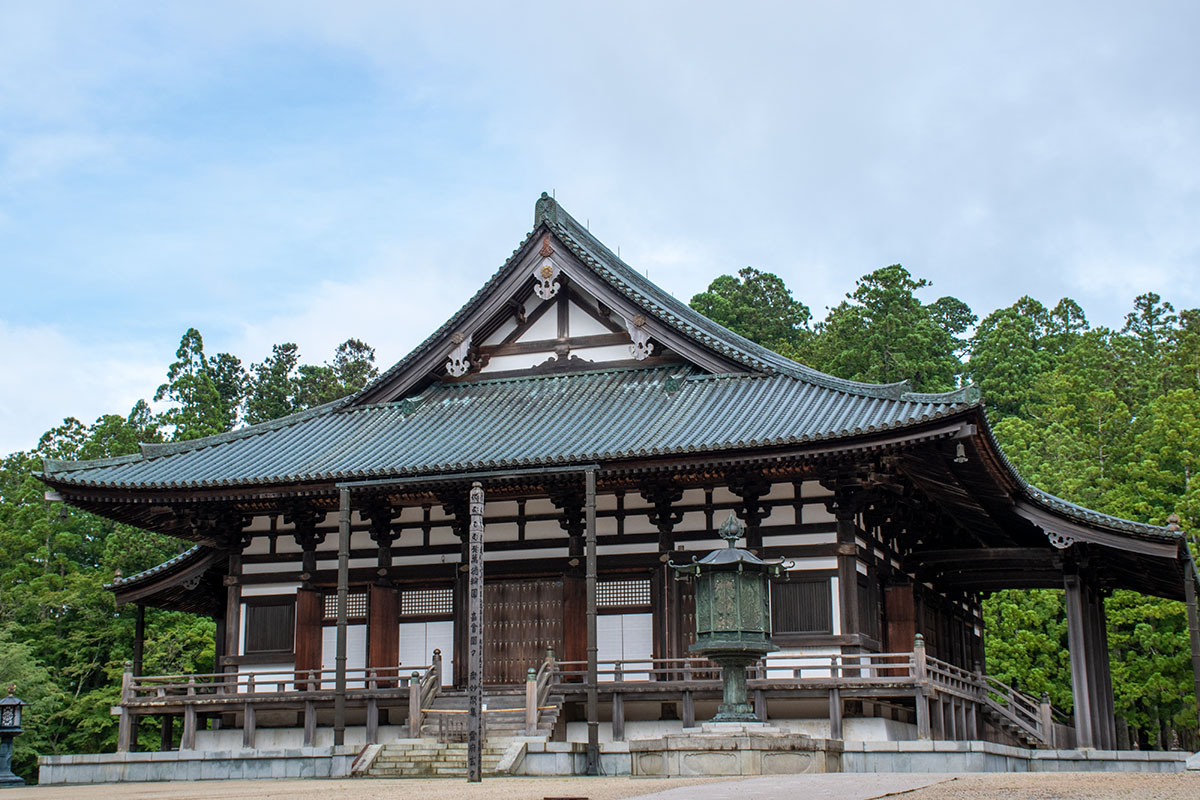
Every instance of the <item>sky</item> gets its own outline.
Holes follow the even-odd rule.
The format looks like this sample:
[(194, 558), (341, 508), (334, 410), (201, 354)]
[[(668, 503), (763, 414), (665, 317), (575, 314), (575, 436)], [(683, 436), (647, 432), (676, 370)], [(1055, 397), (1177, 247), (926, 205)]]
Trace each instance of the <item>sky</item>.
[(187, 4), (0, 0), (0, 454), (33, 447), (42, 433), (71, 415), (87, 423), (152, 396), (188, 327), (200, 329), (207, 349), (258, 362), (276, 342), (296, 342), (306, 363), (321, 363), (350, 336), (369, 342), (383, 368), (395, 362), (457, 309), (500, 266), (531, 227), (534, 201), (545, 190), (626, 260), (683, 301), (745, 265), (778, 274), (819, 319), (867, 272), (897, 262), (933, 284), (921, 297), (958, 296), (981, 317), (1028, 294), (1050, 305), (1066, 295), (1081, 303), (1091, 323), (1119, 327), (1137, 294), (1155, 291), (1179, 308), (1200, 307), (1200, 18), (1193, 2), (796, 3), (620, 2), (602, 3), (207, 2)]

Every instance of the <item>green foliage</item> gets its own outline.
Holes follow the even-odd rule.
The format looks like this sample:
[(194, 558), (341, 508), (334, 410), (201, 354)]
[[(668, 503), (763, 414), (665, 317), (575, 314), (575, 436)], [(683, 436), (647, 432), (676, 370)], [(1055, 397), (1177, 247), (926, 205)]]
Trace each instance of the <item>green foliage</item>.
[(1061, 680), (1070, 670), (1065, 614), (1063, 608), (1062, 592), (1046, 590), (1022, 591), (1007, 590), (994, 593), (984, 601), (984, 610), (987, 623), (986, 673), (1035, 696), (1048, 693), (1054, 706), (1069, 710), (1073, 705), (1070, 684)]
[(916, 296), (917, 291), (930, 285), (923, 279), (914, 279), (903, 266), (896, 264), (876, 270), (858, 281), (856, 289), (817, 326), (816, 334), (800, 355), (809, 365), (844, 378), (877, 383), (909, 382), (916, 391), (945, 391), (955, 388), (964, 369), (960, 356), (967, 344), (961, 337), (977, 318), (963, 302), (951, 297), (944, 297), (926, 306)]
[(168, 369), (167, 382), (159, 387), (154, 397), (155, 401), (169, 400), (173, 404), (162, 416), (163, 423), (172, 428), (175, 440), (189, 440), (215, 434), (232, 428), (237, 423), (239, 406), (243, 396), (246, 379), (240, 360), (228, 354), (222, 353), (210, 358), (205, 356), (202, 336), (194, 327), (185, 333), (176, 354), (177, 360)]
[[(101, 752), (115, 748), (117, 720), (108, 711), (117, 701), (124, 663), (132, 657), (134, 609), (116, 607), (113, 594), (103, 587), (118, 574), (131, 575), (166, 561), (181, 552), (187, 544), (166, 536), (123, 525), (44, 499), (45, 486), (34, 477), (46, 458), (69, 460), (102, 458), (137, 453), (139, 443), (191, 439), (228, 430), (242, 419), (263, 420), (355, 391), (376, 375), (373, 350), (358, 340), (348, 340), (338, 348), (331, 363), (313, 367), (299, 364), (294, 345), (276, 346), (271, 357), (246, 374), (239, 359), (226, 353), (206, 357), (200, 333), (187, 330), (155, 400), (168, 401), (168, 408), (158, 415), (141, 400), (125, 416), (108, 413), (89, 426), (72, 417), (42, 436), (35, 451), (14, 453), (0, 459), (0, 680), (16, 682), (18, 695), (32, 704), (25, 717), (25, 733), (17, 738), (13, 768), (28, 781), (36, 780), (36, 754)], [(215, 621), (187, 614), (148, 609), (144, 670), (161, 674), (213, 671)], [(146, 725), (138, 738), (142, 749), (156, 749), (160, 741)], [(303, 376), (319, 372), (320, 381)]]
[[(741, 281), (724, 275), (691, 302), (694, 308), (756, 341), (838, 377), (874, 382), (910, 381), (918, 390), (950, 389), (964, 376), (979, 385), (997, 440), (1020, 473), (1033, 484), (1060, 497), (1115, 516), (1159, 524), (1176, 512), (1188, 531), (1200, 528), (1200, 309), (1178, 311), (1153, 292), (1138, 296), (1120, 331), (1090, 327), (1082, 308), (1068, 297), (1049, 308), (1029, 296), (986, 316), (965, 340), (975, 319), (966, 305), (951, 297), (923, 305), (915, 294), (928, 285), (896, 264), (864, 276), (852, 293), (806, 336), (792, 337), (778, 315), (774, 322), (756, 311), (780, 306), (755, 299), (746, 286), (770, 278), (771, 296), (792, 298), (778, 278), (743, 271)], [(1120, 590), (1107, 599), (1108, 628), (1117, 715), (1139, 729), (1143, 743), (1161, 746), (1162, 730), (1171, 729), (1195, 742), (1196, 720), (1184, 610), (1179, 603)], [(1000, 591), (985, 599), (988, 672), (1035, 695), (1045, 690), (1058, 708), (1070, 709), (1073, 702), (1061, 591)]]
[(794, 299), (782, 280), (773, 274), (746, 267), (739, 272), (737, 277), (722, 275), (711, 282), (706, 292), (694, 296), (690, 302), (691, 307), (727, 328), (759, 344), (782, 353), (796, 352), (803, 347), (809, 335), (808, 324), (812, 314), (807, 306)]
[(248, 423), (255, 424), (330, 402), (359, 390), (378, 374), (374, 361), (374, 349), (357, 339), (350, 339), (338, 346), (332, 361), (322, 365), (301, 365), (298, 348), (293, 342), (274, 346), (271, 356), (252, 366), (246, 402), (245, 418)]

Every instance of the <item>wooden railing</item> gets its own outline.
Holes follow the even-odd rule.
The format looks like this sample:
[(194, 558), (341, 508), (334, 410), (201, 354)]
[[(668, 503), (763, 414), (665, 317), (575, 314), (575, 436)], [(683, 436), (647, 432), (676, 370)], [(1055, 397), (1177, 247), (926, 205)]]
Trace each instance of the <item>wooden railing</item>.
[[(982, 737), (981, 713), (1031, 742), (1050, 747), (1072, 747), (1071, 722), (1050, 706), (1048, 698), (1035, 699), (994, 679), (927, 655), (920, 635), (909, 653), (770, 654), (748, 668), (748, 682), (759, 717), (767, 719), (767, 695), (828, 696), (831, 737), (841, 738), (843, 700), (856, 697), (914, 706), (919, 739), (973, 739)], [(244, 746), (253, 747), (256, 712), (262, 707), (303, 708), (306, 745), (315, 739), (316, 707), (333, 701), (336, 670), (234, 672), (187, 675), (134, 676), (127, 670), (122, 682), (122, 700), (113, 712), (120, 714), (119, 747), (128, 749), (133, 734), (132, 715), (160, 714), (184, 716), (183, 749), (194, 747), (197, 713), (243, 713)], [(640, 695), (648, 699), (680, 698), (684, 726), (695, 725), (695, 695), (714, 696), (720, 692), (720, 667), (705, 658), (601, 660), (597, 665), (598, 688), (611, 699), (614, 738), (623, 738), (625, 698)], [(432, 664), (401, 674), (401, 666), (346, 669), (347, 701), (366, 710), (368, 743), (376, 742), (380, 701), (407, 703), (409, 735), (418, 736), (442, 684), (441, 653), (435, 650)], [(587, 661), (557, 661), (549, 650), (544, 659), (528, 671), (524, 709), (526, 734), (535, 735), (551, 694), (580, 694), (587, 685)]]
[[(748, 668), (748, 688), (752, 690), (760, 718), (766, 719), (766, 692), (825, 690), (829, 697), (831, 737), (841, 738), (842, 700), (859, 695), (876, 699), (913, 699), (919, 738), (972, 739), (982, 736), (981, 714), (990, 712), (1042, 746), (1067, 746), (1069, 722), (1051, 707), (1047, 698), (1038, 701), (987, 676), (926, 655), (922, 638), (917, 636), (912, 653), (840, 653), (816, 655), (770, 654)], [(704, 658), (600, 660), (597, 664), (597, 680), (602, 692), (611, 694), (614, 738), (621, 738), (625, 696), (666, 692), (681, 695), (684, 726), (694, 725), (694, 695), (699, 692), (713, 693), (719, 690), (720, 667)], [(559, 661), (555, 665), (551, 690), (567, 694), (581, 691), (586, 681), (587, 661)]]
[[(315, 740), (317, 707), (333, 704), (336, 694), (336, 669), (300, 670), (288, 669), (178, 675), (135, 676), (128, 665), (122, 680), (121, 703), (112, 710), (121, 717), (118, 732), (118, 751), (128, 751), (133, 743), (134, 717), (154, 714), (183, 716), (183, 728), (180, 749), (194, 749), (198, 714), (242, 713), (243, 746), (254, 747), (257, 712), (265, 708), (295, 708), (303, 712), (305, 746), (311, 746)], [(407, 704), (409, 730), (419, 732), (423, 717), (422, 709), (430, 706), (442, 686), (441, 653), (435, 650), (432, 665), (410, 668), (410, 675), (401, 675), (401, 666), (349, 668), (345, 670), (347, 703), (366, 709), (366, 735), (368, 743), (376, 743), (378, 736), (379, 704), (382, 700)]]

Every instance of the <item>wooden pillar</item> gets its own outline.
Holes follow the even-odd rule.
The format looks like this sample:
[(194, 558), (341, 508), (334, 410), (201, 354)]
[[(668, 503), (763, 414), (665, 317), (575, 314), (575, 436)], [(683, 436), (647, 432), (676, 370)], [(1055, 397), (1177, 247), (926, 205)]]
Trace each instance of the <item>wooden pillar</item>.
[[(912, 644), (917, 633), (913, 585), (910, 581), (887, 586), (884, 593), (886, 624), (884, 636), (884, 648), (886, 652), (901, 653), (908, 651)], [(907, 672), (904, 666), (894, 670), (888, 670), (886, 674), (903, 675)]]
[(1185, 574), (1184, 584), (1188, 623), (1194, 691), (1197, 704), (1196, 714), (1200, 719), (1200, 608), (1198, 608), (1197, 587), (1194, 566), (1190, 559), (1184, 564)]
[(586, 758), (587, 775), (598, 775), (600, 770), (598, 719), (598, 660), (597, 607), (596, 585), (597, 581), (596, 503), (596, 469), (588, 469), (585, 473), (585, 505), (586, 569), (587, 637), (587, 713), (588, 735)]
[(369, 587), (369, 631), (368, 635), (369, 647), (367, 667), (376, 668), (380, 688), (393, 688), (398, 674), (397, 669), (399, 658), (399, 600), (397, 591), (391, 587), (376, 584)]
[[(132, 674), (137, 677), (144, 674), (145, 615), (145, 606), (141, 604), (136, 604), (135, 631), (132, 656)], [(135, 752), (138, 748), (138, 732), (141, 716), (131, 716), (130, 723), (129, 749)]]
[(223, 651), (225, 662), (217, 671), (236, 674), (238, 670), (237, 665), (229, 661), (240, 654), (241, 604), (241, 575), (242, 563), (240, 542), (231, 547), (228, 559), (228, 569), (224, 581), (226, 588), (226, 602), (224, 628), (225, 636)]
[(351, 505), (350, 488), (342, 486), (339, 490), (337, 592), (337, 623), (335, 670), (334, 725), (334, 746), (344, 745), (346, 721), (345, 717), (347, 652), (348, 636), (347, 611), (348, 597), (348, 569), (351, 529)]
[(316, 713), (315, 704), (311, 701), (305, 701), (304, 705), (303, 720), (303, 746), (310, 747), (315, 745), (316, 727)]
[[(562, 661), (583, 662), (587, 657), (587, 637), (586, 628), (587, 620), (586, 585), (585, 576), (570, 568), (563, 576), (563, 623), (562, 627), (563, 637), (563, 646)], [(579, 667), (577, 663), (570, 668), (577, 671)]]
[(319, 689), (319, 683), (303, 680), (310, 672), (322, 670), (322, 639), (323, 597), (321, 592), (310, 588), (298, 588), (296, 596), (296, 631), (294, 668), (296, 673), (296, 687), (298, 691), (309, 691)]
[(367, 702), (365, 726), (366, 744), (370, 745), (378, 743), (378, 737), (379, 715), (378, 702), (376, 698), (370, 697)]
[(932, 738), (930, 699), (926, 692), (927, 676), (926, 654), (924, 640), (922, 634), (916, 634), (914, 638), (910, 671), (914, 679), (916, 720), (919, 739), (926, 740)]
[(681, 706), (682, 727), (687, 728), (695, 727), (694, 697), (691, 690), (684, 690)]
[(117, 750), (119, 752), (130, 752), (133, 748), (132, 742), (134, 731), (132, 716), (127, 703), (132, 697), (133, 674), (131, 662), (125, 662), (125, 667), (122, 677), (120, 699)]
[(1093, 684), (1097, 693), (1096, 712), (1097, 747), (1110, 750), (1116, 748), (1115, 701), (1112, 682), (1104, 596), (1095, 586), (1089, 586), (1088, 591), (1091, 602), (1091, 623), (1092, 635), (1090, 664), (1093, 670)]
[(473, 482), (469, 496), (469, 582), (468, 615), (469, 634), (467, 764), (467, 777), (469, 782), (480, 782), (482, 777), (483, 722), (482, 705), (483, 659), (483, 633), (484, 629), (483, 606), (484, 576), (484, 493), (480, 482)]
[(830, 739), (839, 740), (843, 739), (843, 710), (840, 689), (836, 687), (832, 687), (829, 692)]
[(860, 610), (858, 606), (857, 537), (856, 515), (851, 503), (851, 499), (844, 491), (837, 494), (835, 514), (837, 521), (837, 567), (839, 586), (840, 621), (842, 636), (860, 633)]
[(1078, 574), (1068, 574), (1064, 576), (1065, 602), (1068, 626), (1068, 643), (1070, 659), (1077, 747), (1090, 748), (1096, 746), (1094, 723), (1092, 677), (1087, 661), (1088, 625), (1084, 583)]
[(250, 749), (255, 748), (256, 732), (256, 710), (253, 703), (247, 702), (244, 707), (243, 720), (243, 747)]
[(160, 751), (167, 751), (172, 750), (174, 746), (173, 735), (173, 729), (174, 715), (161, 715)]

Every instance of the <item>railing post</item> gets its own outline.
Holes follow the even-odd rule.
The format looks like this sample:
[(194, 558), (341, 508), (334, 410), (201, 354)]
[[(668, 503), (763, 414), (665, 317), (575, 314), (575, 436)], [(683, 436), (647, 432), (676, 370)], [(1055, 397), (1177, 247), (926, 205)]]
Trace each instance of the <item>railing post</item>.
[(254, 705), (250, 702), (246, 702), (244, 706), (243, 723), (243, 747), (250, 749), (255, 748), (256, 730), (256, 710)]
[[(254, 748), (255, 744), (256, 728), (256, 711), (254, 705), (248, 701), (244, 704), (243, 717), (243, 747), (250, 749)], [(251, 672), (248, 676), (247, 685), (247, 694), (252, 696), (255, 692), (255, 673)]]
[(133, 671), (132, 662), (126, 660), (122, 678), (119, 713), (117, 752), (129, 752), (133, 745), (133, 723), (131, 713), (127, 704), (133, 695)]
[(421, 690), (421, 677), (417, 671), (412, 671), (409, 681), (409, 738), (419, 738), (422, 720), (421, 701), (422, 697)]
[(1048, 693), (1044, 691), (1041, 695), (1039, 707), (1039, 723), (1041, 730), (1041, 738), (1044, 744), (1051, 748), (1056, 747), (1055, 736), (1055, 732), (1051, 701)]
[(914, 681), (918, 739), (923, 740), (931, 739), (929, 698), (927, 694), (927, 670), (925, 645), (923, 636), (918, 633), (914, 639), (912, 658), (910, 666), (911, 674)]
[(315, 746), (316, 726), (316, 719), (315, 704), (310, 700), (306, 700), (304, 706), (304, 727), (303, 744), (307, 747)]
[(436, 649), (433, 651), (432, 666), (435, 677), (435, 685), (439, 687), (443, 686), (442, 657), (441, 649)]
[[(376, 744), (378, 739), (378, 702), (375, 693), (379, 685), (377, 668), (369, 667), (366, 673), (366, 685), (368, 692), (366, 708), (365, 735), (367, 744)], [(389, 669), (385, 674), (391, 674)]]
[[(195, 705), (191, 702), (186, 702), (184, 708), (184, 720), (180, 746), (180, 750), (194, 750), (197, 724)], [(192, 698), (195, 694), (195, 676), (189, 678), (188, 682), (187, 695)]]
[(537, 672), (531, 667), (527, 670), (526, 683), (525, 731), (528, 736), (536, 735), (538, 716)]
[(622, 663), (618, 661), (614, 666), (614, 682), (612, 698), (612, 737), (614, 741), (624, 741), (624, 726), (625, 722), (624, 713), (624, 698), (619, 685), (623, 679)]

